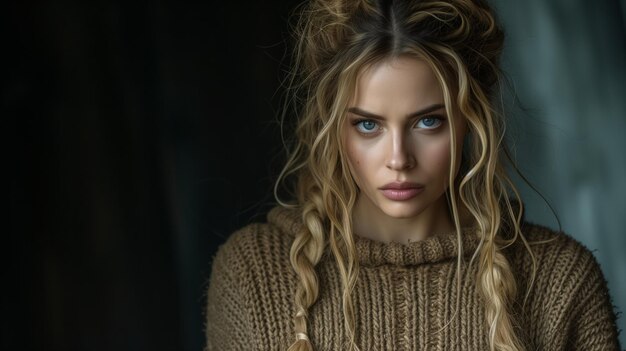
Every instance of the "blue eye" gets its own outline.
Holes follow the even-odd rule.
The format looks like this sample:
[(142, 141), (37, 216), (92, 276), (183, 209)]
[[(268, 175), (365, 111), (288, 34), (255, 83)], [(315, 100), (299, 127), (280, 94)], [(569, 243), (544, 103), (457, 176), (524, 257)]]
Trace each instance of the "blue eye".
[(434, 116), (428, 116), (430, 117), (425, 117), (419, 120), (417, 124), (418, 128), (427, 129), (434, 129), (438, 127), (442, 124), (442, 119), (438, 117)]
[(375, 131), (377, 126), (375, 121), (369, 120), (360, 120), (355, 123), (356, 126), (358, 131), (365, 134), (369, 134)]

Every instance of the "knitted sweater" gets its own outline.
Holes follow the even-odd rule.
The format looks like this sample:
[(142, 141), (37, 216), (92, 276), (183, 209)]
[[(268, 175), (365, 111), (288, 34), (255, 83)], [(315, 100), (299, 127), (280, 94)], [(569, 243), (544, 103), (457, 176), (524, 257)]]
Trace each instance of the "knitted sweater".
[[(425, 240), (408, 244), (385, 243), (354, 236), (361, 268), (353, 299), (356, 315), (357, 345), (364, 350), (488, 350), (488, 329), (485, 324), (484, 308), (474, 279), (464, 280), (461, 287), (459, 309), (455, 316), (457, 292), (457, 235), (453, 232), (430, 236)], [(294, 293), (298, 280), (288, 258), (294, 235), (302, 223), (298, 212), (275, 206), (267, 216), (268, 223), (251, 224), (233, 234), (218, 250), (214, 258), (208, 292), (206, 332), (206, 350), (286, 350), (296, 338), (293, 328)], [(518, 283), (518, 301), (511, 307), (522, 327), (517, 332), (528, 345), (528, 350), (619, 350), (616, 319), (602, 272), (592, 253), (580, 243), (565, 234), (524, 222), (522, 230), (528, 240), (533, 241), (557, 237), (553, 242), (532, 246), (537, 262), (537, 274), (525, 308), (521, 308), (532, 271), (532, 259), (522, 244), (515, 244), (504, 250)], [(341, 300), (342, 289), (340, 273), (328, 248), (316, 268), (320, 286), (319, 300), (309, 309), (308, 335), (316, 350), (343, 350), (347, 339)], [(464, 274), (470, 258), (478, 244), (474, 229), (464, 229), (462, 240), (465, 259), (461, 269)], [(476, 262), (471, 269), (476, 272)]]

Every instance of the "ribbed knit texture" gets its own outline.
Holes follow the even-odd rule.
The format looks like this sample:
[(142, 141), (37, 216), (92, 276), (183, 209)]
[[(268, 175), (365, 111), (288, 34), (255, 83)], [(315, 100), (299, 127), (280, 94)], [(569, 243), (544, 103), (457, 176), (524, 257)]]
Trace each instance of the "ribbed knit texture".
[[(448, 326), (443, 327), (453, 316), (456, 306), (457, 237), (455, 232), (434, 235), (422, 241), (405, 244), (379, 242), (355, 236), (361, 269), (354, 295), (357, 324), (357, 341), (362, 351), (377, 350), (489, 350), (483, 305), (474, 280), (477, 264), (473, 265), (469, 280), (464, 280), (461, 287), (458, 313)], [(290, 248), (297, 230), (302, 224), (299, 212), (275, 206), (268, 215), (268, 223), (251, 224), (233, 234), (219, 249), (213, 261), (208, 296), (206, 333), (208, 350), (286, 350), (295, 339), (293, 327), (294, 293), (298, 281), (289, 261)], [(580, 243), (565, 234), (525, 222), (522, 229), (529, 241), (558, 238), (547, 244), (532, 246), (538, 265), (538, 273), (524, 310), (521, 306), (532, 269), (532, 260), (523, 245), (513, 245), (504, 250), (518, 282), (518, 301), (512, 308), (520, 324), (519, 334), (528, 345), (528, 350), (619, 350), (616, 319), (602, 272), (592, 253)], [(320, 298), (309, 310), (308, 334), (316, 350), (343, 350), (347, 339), (341, 303), (342, 288), (339, 271), (331, 254), (328, 250), (316, 268), (320, 284)], [(471, 255), (479, 244), (473, 228), (465, 228), (463, 233), (464, 275)]]

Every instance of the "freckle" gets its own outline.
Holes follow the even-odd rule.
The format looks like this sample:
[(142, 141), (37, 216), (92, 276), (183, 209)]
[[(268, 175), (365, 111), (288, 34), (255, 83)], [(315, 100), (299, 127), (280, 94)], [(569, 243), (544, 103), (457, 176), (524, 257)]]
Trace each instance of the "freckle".
[(357, 165), (360, 165), (360, 161), (357, 160), (356, 164), (357, 162)]

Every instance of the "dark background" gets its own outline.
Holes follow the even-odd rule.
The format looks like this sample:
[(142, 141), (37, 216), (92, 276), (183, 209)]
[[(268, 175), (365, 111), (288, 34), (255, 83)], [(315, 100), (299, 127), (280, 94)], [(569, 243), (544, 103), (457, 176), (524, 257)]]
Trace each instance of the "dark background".
[[(283, 160), (276, 119), (281, 101), (280, 81), (288, 64), (285, 41), (289, 39), (287, 18), (297, 1), (183, 3), (165, 0), (144, 2), (66, 0), (54, 1), (11, 2), (0, 11), (2, 59), (1, 109), (8, 205), (8, 228), (4, 233), (1, 349), (92, 350), (200, 350), (203, 345), (203, 309), (211, 258), (219, 244), (236, 228), (261, 219), (273, 203), (272, 186)], [(625, 143), (624, 64), (625, 60), (624, 1), (530, 0), (523, 2), (494, 1), (508, 34), (504, 65), (516, 84), (516, 92), (535, 114), (518, 118), (517, 146), (521, 167), (560, 212), (565, 229), (587, 245), (600, 259), (617, 306), (625, 306), (626, 286), (617, 279), (625, 273), (624, 205)], [(553, 218), (527, 188), (522, 190), (529, 208), (530, 219), (554, 227)]]
[(261, 219), (273, 200), (271, 189), (280, 164), (280, 139), (275, 120), (281, 102), (279, 84), (286, 64), (287, 16), (294, 2), (196, 2), (156, 1), (148, 3), (79, 0), (56, 2), (14, 2), (0, 13), (4, 62), (2, 73), (2, 113), (9, 208), (9, 229), (3, 247), (6, 271), (2, 305), (2, 349), (97, 350), (200, 350), (203, 345), (203, 306), (212, 253), (231, 231), (252, 220)]

